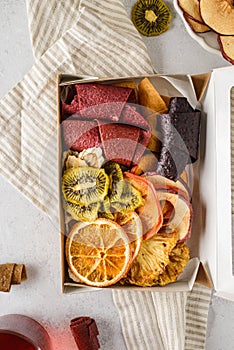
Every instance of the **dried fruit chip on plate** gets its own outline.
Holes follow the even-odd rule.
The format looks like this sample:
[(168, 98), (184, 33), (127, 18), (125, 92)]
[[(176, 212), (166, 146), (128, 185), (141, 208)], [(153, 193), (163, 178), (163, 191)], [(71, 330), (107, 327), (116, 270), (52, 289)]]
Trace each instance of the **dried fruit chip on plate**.
[(234, 64), (234, 35), (218, 35), (218, 43), (222, 54), (224, 58), (232, 64)]
[(195, 20), (191, 18), (187, 15), (184, 12), (184, 17), (187, 22), (192, 30), (196, 33), (205, 33), (211, 31), (211, 28), (206, 25), (202, 23), (199, 23)]
[(199, 0), (178, 0), (178, 4), (184, 13), (191, 19), (197, 21), (197, 23), (203, 24), (203, 20), (200, 13), (199, 2)]
[(127, 234), (121, 226), (111, 220), (105, 219), (98, 219), (92, 223), (80, 222), (74, 225), (66, 241), (66, 255), (68, 264), (75, 276), (85, 284), (96, 287), (104, 287), (112, 285), (118, 282), (125, 275), (129, 268), (132, 260), (132, 251), (129, 239)]
[(227, 35), (234, 35), (234, 10), (233, 1), (227, 0), (200, 0), (199, 5), (200, 3), (200, 10), (201, 16), (206, 25), (207, 25), (216, 32), (220, 34)]

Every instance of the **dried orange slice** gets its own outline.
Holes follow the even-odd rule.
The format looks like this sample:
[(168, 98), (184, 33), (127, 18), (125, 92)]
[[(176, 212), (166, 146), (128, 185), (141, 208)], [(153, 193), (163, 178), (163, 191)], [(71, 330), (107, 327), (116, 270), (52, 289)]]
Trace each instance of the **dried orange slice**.
[(136, 257), (137, 257), (140, 250), (143, 238), (143, 231), (142, 224), (141, 220), (139, 216), (136, 212), (132, 212), (130, 213), (125, 215), (119, 214), (117, 218), (117, 223), (123, 228), (129, 239), (131, 245), (131, 249), (133, 254), (132, 259), (132, 263)]
[(100, 218), (92, 222), (79, 222), (74, 225), (68, 236), (66, 243), (66, 256), (69, 267), (75, 276), (82, 282), (88, 285), (96, 287), (104, 287), (112, 285), (119, 281), (127, 272), (129, 270), (132, 260), (132, 253), (129, 239), (123, 228), (113, 221), (104, 218)]

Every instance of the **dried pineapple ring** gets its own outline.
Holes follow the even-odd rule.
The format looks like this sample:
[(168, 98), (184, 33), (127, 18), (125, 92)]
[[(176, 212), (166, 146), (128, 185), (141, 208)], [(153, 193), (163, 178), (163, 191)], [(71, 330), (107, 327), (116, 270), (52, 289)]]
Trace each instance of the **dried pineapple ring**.
[(171, 11), (167, 5), (161, 0), (138, 0), (133, 7), (132, 11), (132, 15), (131, 15), (133, 23), (137, 29), (140, 33), (146, 36), (154, 36), (159, 35), (168, 30), (172, 16)]
[(151, 286), (155, 285), (158, 279), (159, 275), (163, 273), (165, 269), (169, 262), (169, 256), (173, 248), (175, 247), (178, 237), (176, 233), (171, 233), (167, 234), (163, 233), (158, 233), (149, 239), (143, 241), (140, 250), (129, 271), (126, 277), (120, 281), (123, 284), (128, 283), (144, 287)]
[(178, 243), (173, 249), (169, 257), (170, 262), (169, 263), (166, 267), (165, 271), (160, 275), (159, 276), (156, 284), (162, 286), (163, 286), (169, 283), (175, 282), (180, 274), (182, 273), (189, 260), (190, 256), (190, 252), (188, 246), (183, 242), (181, 243)]

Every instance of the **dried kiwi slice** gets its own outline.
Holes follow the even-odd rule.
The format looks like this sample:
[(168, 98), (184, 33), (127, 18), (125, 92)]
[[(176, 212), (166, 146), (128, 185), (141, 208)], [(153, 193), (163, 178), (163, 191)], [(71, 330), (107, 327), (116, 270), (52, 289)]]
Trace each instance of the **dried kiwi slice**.
[(103, 167), (108, 175), (109, 177), (109, 197), (111, 201), (115, 201), (119, 200), (122, 193), (124, 184), (123, 181), (123, 175), (122, 170), (119, 164), (115, 162), (111, 161), (110, 161), (106, 163)]
[(114, 216), (111, 210), (110, 201), (108, 197), (106, 197), (100, 204), (99, 212), (98, 213), (98, 217), (106, 218), (112, 220), (114, 220)]
[(124, 183), (123, 190), (121, 196), (119, 200), (115, 202), (111, 202), (111, 206), (118, 212), (120, 212), (123, 214), (133, 211), (144, 204), (144, 200), (141, 194), (141, 192), (134, 188), (129, 182), (124, 180), (123, 183)]
[(71, 203), (84, 205), (86, 206), (93, 203), (103, 200), (107, 194), (109, 185), (109, 179), (104, 169), (88, 167), (84, 167), (70, 168), (65, 171), (62, 178), (62, 191), (64, 195), (65, 200)]
[(160, 35), (168, 29), (170, 25), (170, 21), (172, 17), (171, 11), (167, 5), (161, 0), (138, 0), (133, 7), (131, 16), (133, 23), (137, 29), (140, 33), (146, 36), (153, 36)]
[(89, 221), (91, 222), (97, 219), (98, 215), (98, 212), (100, 207), (100, 203), (98, 202), (87, 205), (88, 206), (76, 204), (68, 202), (64, 202), (64, 208), (68, 213), (72, 215), (73, 219), (80, 221)]

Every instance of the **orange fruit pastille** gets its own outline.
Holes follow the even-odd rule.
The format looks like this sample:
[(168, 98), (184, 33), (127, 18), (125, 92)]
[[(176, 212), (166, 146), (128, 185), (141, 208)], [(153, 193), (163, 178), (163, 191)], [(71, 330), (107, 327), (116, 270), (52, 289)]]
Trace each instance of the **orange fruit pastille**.
[(74, 275), (84, 283), (91, 286), (98, 287), (104, 287), (112, 285), (119, 281), (127, 272), (130, 267), (132, 259), (132, 252), (129, 239), (123, 228), (116, 223), (108, 219), (100, 218), (91, 223), (89, 222), (79, 222), (74, 225), (68, 236), (66, 243), (66, 256), (68, 264)]

